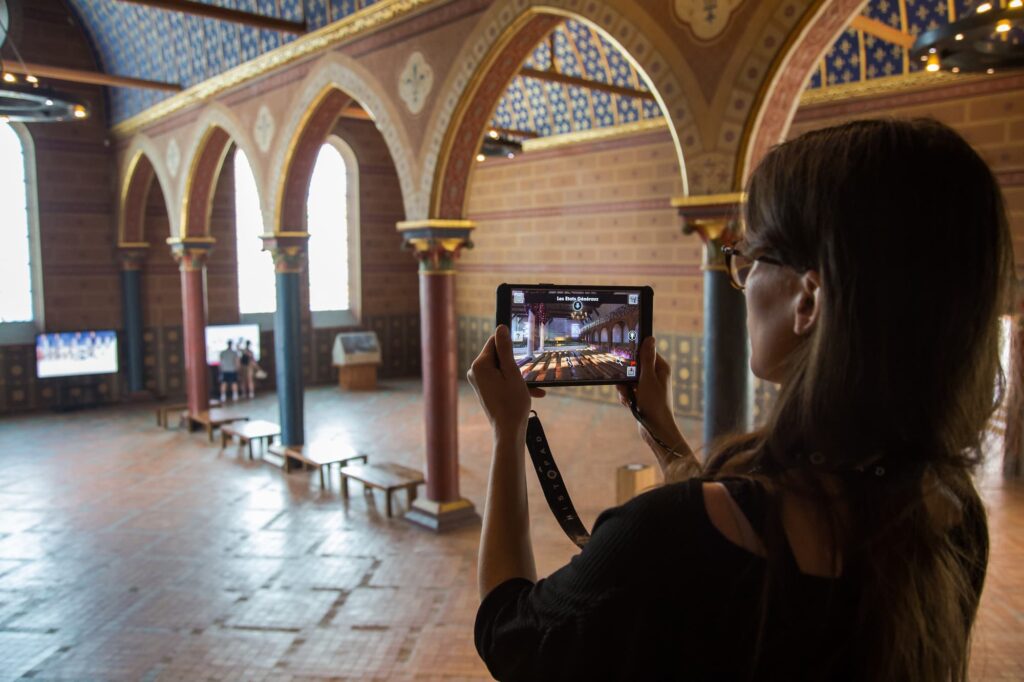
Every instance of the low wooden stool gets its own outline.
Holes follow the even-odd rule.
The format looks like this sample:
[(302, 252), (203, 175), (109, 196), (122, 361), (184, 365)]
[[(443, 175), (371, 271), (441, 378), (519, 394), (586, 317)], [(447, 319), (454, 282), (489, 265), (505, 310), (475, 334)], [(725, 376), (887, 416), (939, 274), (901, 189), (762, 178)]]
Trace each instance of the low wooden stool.
[(424, 477), (420, 471), (392, 463), (379, 463), (359, 465), (345, 466), (340, 469), (342, 497), (348, 500), (348, 491), (347, 482), (349, 478), (362, 482), (365, 488), (376, 488), (386, 492), (387, 518), (392, 518), (392, 497), (395, 490), (403, 489), (407, 490), (408, 502), (410, 506), (416, 498), (417, 493), (416, 489), (419, 484), (424, 483)]
[(197, 415), (186, 412), (183, 413), (183, 418), (189, 426), (190, 431), (195, 424), (200, 424), (205, 428), (209, 441), (213, 443), (213, 430), (227, 424), (239, 421), (248, 421), (249, 417), (244, 415), (240, 415), (221, 408), (215, 408), (208, 411), (201, 412)]
[(275, 446), (271, 448), (271, 452), (283, 458), (285, 472), (290, 473), (293, 460), (301, 463), (303, 467), (319, 468), (321, 490), (326, 488), (325, 468), (329, 474), (331, 465), (338, 464), (340, 468), (344, 467), (350, 462), (359, 461), (366, 463), (368, 459), (367, 455), (356, 451), (351, 445), (342, 440), (319, 441), (299, 446)]
[(168, 419), (169, 415), (175, 412), (180, 412), (188, 408), (187, 404), (181, 403), (182, 404), (174, 403), (176, 404), (162, 405), (158, 406), (155, 411), (156, 415), (156, 420), (157, 426), (166, 427), (168, 426)]
[(253, 459), (253, 451), (252, 440), (262, 442), (262, 452), (266, 453), (268, 446), (273, 444), (274, 438), (280, 436), (280, 426), (275, 423), (263, 420), (255, 420), (229, 424), (225, 424), (221, 429), (221, 451), (225, 449), (228, 443), (237, 437), (239, 442), (239, 450), (247, 445), (249, 460)]

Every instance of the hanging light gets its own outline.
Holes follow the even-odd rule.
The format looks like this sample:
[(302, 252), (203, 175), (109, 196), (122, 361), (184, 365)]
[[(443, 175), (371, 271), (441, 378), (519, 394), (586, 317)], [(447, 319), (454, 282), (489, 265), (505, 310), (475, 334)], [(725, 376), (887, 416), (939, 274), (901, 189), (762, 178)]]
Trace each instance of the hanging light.
[(1024, 43), (1016, 38), (1006, 39), (1019, 33), (1024, 0), (1013, 0), (1001, 9), (993, 0), (979, 4), (974, 12), (963, 14), (962, 18), (952, 23), (920, 33), (910, 51), (910, 58), (924, 61), (926, 70), (930, 72), (945, 70), (955, 73), (986, 73), (1024, 67)]
[[(14, 41), (9, 34), (9, 14), (6, 0), (0, 0), (0, 43), (6, 50), (9, 44), (10, 52), (14, 54), (14, 59), (6, 64), (0, 59), (0, 122), (6, 123), (11, 121), (34, 122), (61, 121), (71, 119), (85, 119), (88, 115), (88, 109), (75, 98), (41, 84), (39, 80), (26, 66)], [(16, 76), (15, 70), (24, 75), (23, 82)]]

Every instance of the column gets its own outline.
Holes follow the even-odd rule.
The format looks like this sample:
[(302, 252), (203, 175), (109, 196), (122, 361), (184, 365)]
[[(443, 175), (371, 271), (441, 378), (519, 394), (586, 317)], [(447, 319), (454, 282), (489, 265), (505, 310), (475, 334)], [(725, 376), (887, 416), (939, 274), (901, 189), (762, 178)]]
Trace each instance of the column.
[(411, 249), (419, 262), (421, 337), (426, 446), (425, 459), (426, 494), (416, 499), (405, 517), (412, 522), (438, 532), (480, 520), (471, 501), (461, 497), (459, 492), (457, 418), (458, 392), (457, 329), (455, 314), (455, 261), (461, 249), (471, 247), (470, 235), (475, 225), (469, 221), (441, 220), (399, 222), (398, 227), (406, 247)]
[(265, 250), (271, 252), (275, 264), (276, 280), (276, 310), (274, 320), (274, 341), (277, 391), (281, 430), (281, 444), (287, 446), (304, 445), (304, 391), (301, 354), (301, 344), (300, 277), (304, 270), (309, 236), (307, 232), (280, 232), (262, 235)]
[(205, 340), (206, 313), (205, 270), (206, 260), (216, 240), (211, 237), (168, 238), (172, 253), (179, 266), (181, 274), (183, 307), (183, 333), (188, 411), (195, 415), (209, 410), (210, 392)]
[(123, 335), (127, 362), (126, 371), (129, 395), (143, 393), (145, 389), (144, 376), (143, 326), (141, 296), (141, 276), (142, 268), (148, 252), (149, 244), (144, 242), (136, 243), (118, 243), (117, 255), (121, 266), (123, 323)]
[(526, 340), (527, 338), (527, 356), (532, 358), (535, 350), (535, 336), (536, 317), (532, 309), (528, 307), (528, 318)]
[(706, 447), (719, 438), (738, 431), (750, 430), (753, 402), (752, 380), (749, 365), (749, 344), (746, 327), (746, 311), (743, 293), (732, 288), (721, 249), (723, 245), (735, 242), (742, 232), (741, 215), (742, 193), (681, 197), (671, 201), (682, 219), (684, 235), (697, 234), (704, 243), (703, 273), (704, 351), (703, 401), (704, 405), (703, 440)]

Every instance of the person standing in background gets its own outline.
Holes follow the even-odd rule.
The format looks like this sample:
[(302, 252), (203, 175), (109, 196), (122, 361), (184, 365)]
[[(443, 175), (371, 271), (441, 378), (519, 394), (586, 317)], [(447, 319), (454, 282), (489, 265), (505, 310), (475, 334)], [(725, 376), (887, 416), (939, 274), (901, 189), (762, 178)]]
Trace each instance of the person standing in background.
[(228, 340), (226, 347), (220, 354), (219, 365), (221, 378), (220, 389), (220, 398), (223, 403), (226, 399), (226, 390), (229, 383), (231, 385), (232, 393), (232, 400), (238, 400), (238, 383), (239, 355), (233, 347), (233, 341)]

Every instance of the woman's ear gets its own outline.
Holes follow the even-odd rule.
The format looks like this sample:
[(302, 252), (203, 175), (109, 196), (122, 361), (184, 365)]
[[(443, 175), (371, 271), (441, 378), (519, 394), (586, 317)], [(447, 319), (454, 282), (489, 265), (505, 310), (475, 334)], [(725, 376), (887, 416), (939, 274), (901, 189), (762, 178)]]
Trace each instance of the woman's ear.
[(817, 271), (809, 270), (800, 277), (794, 317), (794, 333), (799, 336), (804, 336), (813, 331), (821, 309), (821, 277)]

